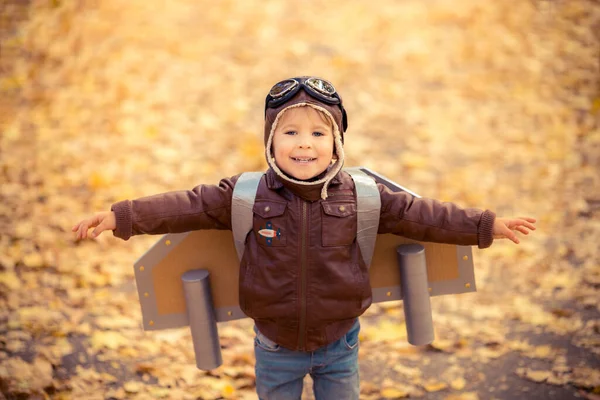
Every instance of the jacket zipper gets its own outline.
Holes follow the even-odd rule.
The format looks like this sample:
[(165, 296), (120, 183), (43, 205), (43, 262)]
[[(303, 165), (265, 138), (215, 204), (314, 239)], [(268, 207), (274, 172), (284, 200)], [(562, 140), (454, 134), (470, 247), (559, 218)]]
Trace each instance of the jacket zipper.
[(306, 289), (307, 283), (306, 270), (307, 252), (306, 248), (307, 224), (307, 203), (303, 201), (302, 208), (302, 231), (301, 246), (301, 274), (300, 303), (299, 333), (298, 345), (299, 351), (304, 351), (305, 345), (306, 313)]

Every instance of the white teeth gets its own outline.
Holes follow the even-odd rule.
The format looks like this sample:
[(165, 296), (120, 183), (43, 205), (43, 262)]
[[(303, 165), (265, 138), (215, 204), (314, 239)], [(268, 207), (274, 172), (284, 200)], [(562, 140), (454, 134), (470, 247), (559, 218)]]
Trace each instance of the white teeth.
[(301, 162), (308, 162), (316, 160), (316, 158), (299, 158), (291, 157), (294, 161)]

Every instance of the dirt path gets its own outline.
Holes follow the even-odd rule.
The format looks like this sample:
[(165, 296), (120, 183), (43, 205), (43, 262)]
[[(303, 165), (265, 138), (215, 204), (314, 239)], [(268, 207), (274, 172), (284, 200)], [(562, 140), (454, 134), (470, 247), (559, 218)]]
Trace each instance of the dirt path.
[[(251, 322), (246, 320), (219, 325), (225, 365), (209, 374), (196, 370), (188, 331), (143, 332), (131, 265), (158, 238), (137, 236), (126, 243), (106, 235), (95, 241), (73, 243), (69, 228), (79, 219), (123, 199), (188, 188), (245, 170), (265, 169), (261, 143), (264, 93), (275, 79), (311, 72), (331, 79), (341, 91), (351, 119), (346, 146), (347, 166), (366, 165), (423, 195), (472, 207), (489, 208), (504, 216), (532, 215), (538, 218), (538, 231), (519, 246), (502, 242), (475, 254), (478, 293), (432, 299), (437, 341), (423, 349), (407, 345), (401, 302), (373, 306), (362, 319), (361, 352), (362, 398), (489, 399), (597, 399), (600, 391), (600, 255), (600, 79), (600, 6), (592, 0), (503, 2), (383, 0), (375, 6), (357, 1), (308, 2), (300, 9), (278, 1), (220, 2), (207, 8), (192, 0), (163, 2), (105, 0), (99, 3), (83, 1), (32, 1), (27, 20), (20, 8), (20, 30), (2, 28), (0, 71), (0, 397), (37, 399), (254, 398)], [(13, 21), (3, 3), (1, 22)]]

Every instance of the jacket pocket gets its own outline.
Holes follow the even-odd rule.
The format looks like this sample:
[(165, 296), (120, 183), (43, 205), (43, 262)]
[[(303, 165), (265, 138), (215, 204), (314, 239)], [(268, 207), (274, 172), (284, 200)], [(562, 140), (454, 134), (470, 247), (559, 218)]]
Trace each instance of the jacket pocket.
[(356, 204), (349, 202), (322, 202), (322, 245), (327, 247), (336, 246), (345, 246), (350, 245), (355, 241), (357, 226)]
[(256, 201), (253, 208), (254, 218), (254, 230), (258, 243), (264, 247), (278, 247), (286, 245), (287, 237), (287, 228), (286, 213), (287, 203), (283, 202), (265, 201)]

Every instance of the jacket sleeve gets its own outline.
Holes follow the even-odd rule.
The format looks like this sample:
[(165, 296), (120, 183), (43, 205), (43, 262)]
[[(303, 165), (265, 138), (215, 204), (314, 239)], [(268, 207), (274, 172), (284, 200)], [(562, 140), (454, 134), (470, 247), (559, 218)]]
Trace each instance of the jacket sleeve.
[(486, 248), (492, 245), (493, 239), (492, 233), (495, 215), (492, 211), (469, 208), (463, 209), (452, 203), (423, 198), (417, 198), (406, 192), (393, 192), (383, 184), (378, 184), (381, 200), (381, 208), (380, 221), (378, 233), (391, 233), (419, 241), (443, 243), (461, 245), (476, 245), (480, 248)]
[(134, 200), (125, 200), (116, 203), (111, 206), (111, 211), (115, 211), (116, 221), (116, 229), (112, 232), (115, 236), (127, 241), (132, 235), (178, 233), (204, 229), (231, 229), (231, 201), (234, 187), (239, 175), (233, 177), (222, 179), (218, 185), (200, 185), (188, 191), (174, 191), (141, 198)]

